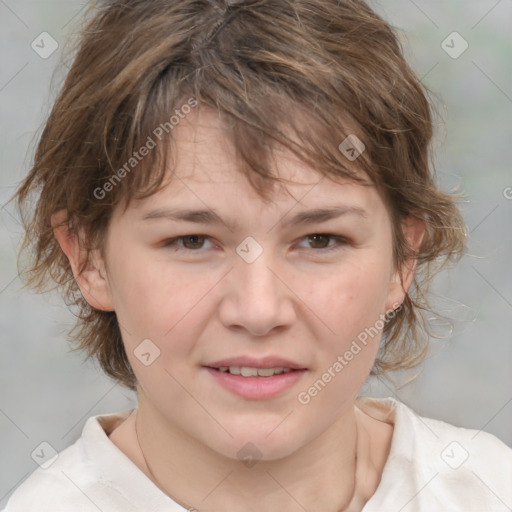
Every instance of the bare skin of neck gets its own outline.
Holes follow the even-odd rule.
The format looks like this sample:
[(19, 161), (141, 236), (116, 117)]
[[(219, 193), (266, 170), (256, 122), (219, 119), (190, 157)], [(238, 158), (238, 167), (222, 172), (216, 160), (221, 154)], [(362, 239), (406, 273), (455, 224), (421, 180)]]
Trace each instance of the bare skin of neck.
[[(347, 458), (343, 471), (337, 471), (337, 467), (328, 468), (321, 461), (311, 462), (303, 473), (295, 472), (291, 482), (287, 477), (290, 473), (261, 469), (259, 481), (253, 468), (244, 472), (238, 467), (208, 498), (207, 503), (201, 503), (207, 493), (200, 489), (197, 469), (195, 479), (190, 479), (179, 466), (160, 466), (148, 455), (146, 446), (142, 440), (143, 453), (138, 442), (135, 427), (137, 416), (135, 411), (109, 435), (110, 440), (151, 480), (165, 493), (184, 508), (195, 507), (204, 512), (215, 512), (228, 509), (234, 512), (250, 512), (263, 510), (285, 512), (303, 512), (304, 508), (310, 512), (336, 512), (340, 511), (359, 512), (376, 491), (389, 453), (394, 426), (369, 416), (355, 406), (354, 416), (357, 427), (357, 466), (352, 458)], [(211, 481), (204, 481), (204, 489), (212, 489)], [(218, 483), (223, 479), (217, 476), (212, 480)], [(149, 460), (150, 471), (143, 455)], [(307, 475), (307, 482), (300, 475)], [(137, 423), (140, 441), (141, 431)], [(352, 475), (349, 483), (346, 477)], [(268, 474), (275, 476), (274, 481)], [(348, 483), (340, 486), (341, 481)], [(229, 473), (223, 471), (224, 477)]]

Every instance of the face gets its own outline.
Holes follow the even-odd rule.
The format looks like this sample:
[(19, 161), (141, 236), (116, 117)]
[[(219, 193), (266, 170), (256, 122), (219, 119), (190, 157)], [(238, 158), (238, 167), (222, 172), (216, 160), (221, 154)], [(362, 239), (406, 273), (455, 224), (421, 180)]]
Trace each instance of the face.
[[(320, 436), (350, 409), (375, 360), (385, 314), (402, 303), (404, 292), (392, 260), (392, 232), (389, 214), (375, 187), (346, 182), (336, 182), (321, 176), (284, 151), (275, 152), (275, 173), (291, 182), (286, 188), (276, 189), (273, 202), (265, 205), (239, 170), (218, 118), (204, 108), (175, 129), (177, 165), (166, 187), (148, 199), (132, 203), (125, 213), (118, 207), (112, 218), (106, 242), (105, 288), (89, 289), (93, 295), (116, 311), (128, 357), (139, 382), (139, 398), (164, 421), (220, 454), (236, 459), (238, 450), (249, 441), (258, 447), (264, 459), (271, 460), (289, 455)], [(275, 376), (235, 376), (213, 367), (258, 367), (269, 372), (268, 366), (295, 369)], [(329, 220), (303, 216), (319, 208), (338, 210)], [(203, 210), (207, 213), (180, 220), (176, 213), (186, 210)]]

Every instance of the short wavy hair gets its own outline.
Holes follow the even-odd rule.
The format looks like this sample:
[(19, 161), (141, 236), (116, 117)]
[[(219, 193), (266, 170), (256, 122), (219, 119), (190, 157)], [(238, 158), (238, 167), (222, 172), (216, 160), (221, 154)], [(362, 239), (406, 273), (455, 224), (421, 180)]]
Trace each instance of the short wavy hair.
[[(71, 53), (71, 65), (38, 142), (32, 167), (14, 195), (26, 231), (19, 255), (30, 249), (24, 281), (40, 291), (59, 287), (68, 306), (76, 310), (77, 322), (68, 335), (75, 346), (98, 360), (105, 373), (134, 391), (137, 381), (127, 358), (115, 312), (94, 309), (83, 299), (69, 262), (52, 232), (51, 215), (65, 208), (70, 228), (82, 234), (88, 258), (93, 247), (102, 250), (111, 214), (117, 205), (150, 196), (162, 187), (172, 140), (173, 116), (181, 114), (192, 99), (198, 108), (211, 107), (220, 114), (242, 164), (240, 169), (263, 200), (270, 200), (271, 182), (282, 180), (271, 173), (269, 163), (277, 144), (287, 148), (324, 176), (360, 181), (362, 172), (377, 187), (389, 210), (393, 228), (393, 258), (397, 268), (409, 257), (417, 258), (417, 274), (401, 308), (386, 323), (372, 374), (417, 366), (425, 357), (429, 343), (424, 311), (430, 311), (426, 293), (429, 280), (450, 258), (464, 253), (466, 229), (454, 194), (443, 192), (436, 184), (430, 151), (433, 111), (427, 92), (405, 59), (395, 30), (361, 0), (248, 0), (244, 1), (172, 0), (114, 0), (92, 3)], [(401, 226), (409, 214), (425, 220), (427, 228), (420, 249), (413, 253), (407, 245)], [(137, 162), (133, 172), (120, 172), (136, 151), (156, 136), (155, 127), (164, 142)], [(364, 145), (366, 150), (353, 162), (338, 146), (354, 132)], [(110, 187), (114, 173), (123, 178)]]

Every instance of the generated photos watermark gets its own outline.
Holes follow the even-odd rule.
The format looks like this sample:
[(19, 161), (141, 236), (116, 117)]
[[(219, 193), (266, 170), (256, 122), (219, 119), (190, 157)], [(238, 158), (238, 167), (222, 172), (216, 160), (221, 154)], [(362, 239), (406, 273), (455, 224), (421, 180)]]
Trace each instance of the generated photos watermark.
[(382, 331), (386, 323), (395, 317), (402, 308), (402, 304), (394, 304), (392, 309), (388, 310), (385, 314), (381, 313), (379, 317), (371, 327), (367, 327), (357, 335), (356, 339), (352, 340), (350, 347), (332, 363), (326, 371), (305, 391), (301, 391), (297, 396), (298, 401), (303, 405), (309, 404), (313, 398), (317, 396), (326, 386), (330, 382), (341, 372), (368, 343), (368, 341), (379, 335)]
[(197, 98), (191, 97), (188, 101), (179, 108), (175, 110), (174, 114), (165, 122), (160, 124), (153, 130), (152, 135), (148, 136), (144, 144), (138, 148), (138, 150), (133, 152), (131, 157), (100, 187), (94, 189), (93, 194), (96, 199), (101, 200), (119, 184), (123, 178), (133, 170), (157, 145), (164, 138), (165, 134), (169, 134), (198, 104)]

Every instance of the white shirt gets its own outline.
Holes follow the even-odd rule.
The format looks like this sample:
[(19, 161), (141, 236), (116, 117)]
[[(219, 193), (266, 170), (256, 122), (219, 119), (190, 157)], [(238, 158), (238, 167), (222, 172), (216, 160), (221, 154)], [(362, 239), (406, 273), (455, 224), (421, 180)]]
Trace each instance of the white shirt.
[[(512, 449), (495, 437), (482, 431), (459, 428), (441, 421), (421, 417), (405, 405), (392, 398), (378, 399), (365, 397), (357, 400), (356, 405), (371, 416), (394, 425), (391, 448), (377, 490), (363, 508), (363, 512), (495, 512), (512, 510)], [(126, 410), (115, 413), (90, 417), (85, 424), (81, 436), (74, 444), (63, 450), (48, 468), (39, 467), (14, 491), (2, 512), (99, 512), (161, 511), (166, 512), (182, 512), (187, 511), (162, 492), (107, 436), (133, 411)]]

